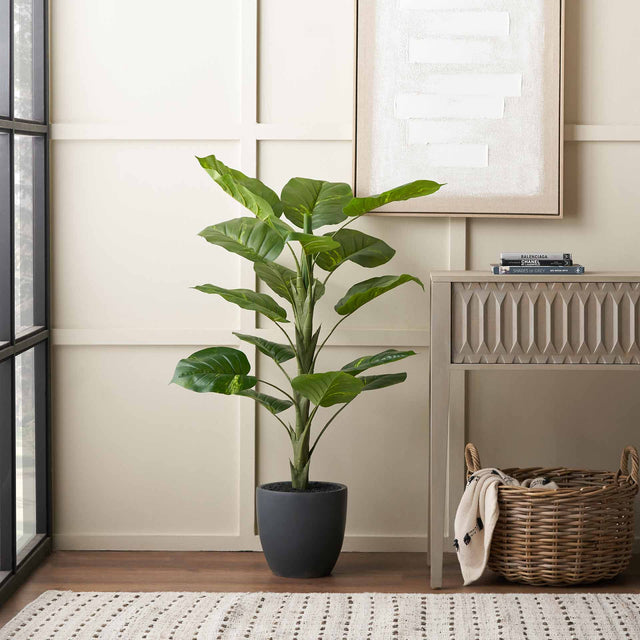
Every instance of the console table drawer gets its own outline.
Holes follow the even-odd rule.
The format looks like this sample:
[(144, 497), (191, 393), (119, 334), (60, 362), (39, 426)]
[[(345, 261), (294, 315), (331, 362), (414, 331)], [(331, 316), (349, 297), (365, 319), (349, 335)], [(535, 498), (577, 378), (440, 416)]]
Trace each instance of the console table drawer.
[(640, 282), (452, 282), (451, 363), (478, 364), (640, 364)]

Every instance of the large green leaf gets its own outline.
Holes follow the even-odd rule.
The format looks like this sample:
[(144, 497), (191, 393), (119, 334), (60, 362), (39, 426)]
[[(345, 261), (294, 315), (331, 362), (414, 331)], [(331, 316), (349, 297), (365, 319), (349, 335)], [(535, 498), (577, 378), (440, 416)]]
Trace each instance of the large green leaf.
[(279, 413), (291, 407), (293, 404), (292, 400), (278, 398), (265, 394), (257, 392), (252, 389), (248, 389), (240, 392), (238, 395), (251, 398), (269, 410), (274, 415)]
[(341, 370), (355, 375), (364, 371), (370, 368), (395, 362), (410, 356), (416, 355), (414, 351), (410, 350), (406, 351), (400, 351), (393, 349), (389, 349), (374, 355), (364, 356), (353, 361), (342, 367)]
[[(284, 298), (293, 304), (296, 289), (297, 273), (290, 269), (274, 262), (256, 262), (254, 265), (254, 270), (257, 276), (278, 295)], [(319, 281), (315, 279), (315, 301), (321, 298), (325, 291), (324, 285)]]
[(367, 376), (362, 376), (357, 379), (361, 380), (364, 384), (362, 391), (367, 391), (379, 389), (401, 383), (405, 381), (407, 377), (407, 373), (403, 372), (402, 373), (386, 374)]
[[(197, 157), (198, 162), (220, 187), (227, 193), (259, 217), (267, 216), (269, 212), (277, 217), (282, 214), (283, 206), (277, 194), (258, 179), (249, 177), (239, 171), (227, 166), (214, 156), (214, 154), (206, 157)], [(268, 204), (269, 210), (265, 210), (264, 203)]]
[(208, 242), (220, 246), (253, 262), (273, 260), (279, 256), (283, 249), (285, 242), (281, 235), (272, 229), (268, 225), (257, 219), (245, 217), (241, 217), (204, 228), (199, 235), (205, 238)]
[(287, 361), (295, 357), (295, 353), (290, 345), (275, 343), (262, 338), (237, 332), (233, 332), (239, 339), (256, 346), (257, 349), (264, 354), (272, 358), (275, 362), (280, 363)]
[(402, 201), (429, 195), (438, 191), (443, 184), (427, 180), (419, 180), (395, 188), (376, 195), (365, 197), (353, 197), (344, 208), (343, 211), (347, 216), (359, 216), (391, 202)]
[(179, 361), (171, 382), (198, 393), (209, 392), (219, 393), (228, 395), (237, 394), (256, 385), (257, 381), (256, 377), (248, 375), (250, 371), (250, 363), (243, 352), (229, 347), (212, 347), (199, 351)]
[(334, 371), (325, 373), (303, 374), (298, 376), (292, 380), (292, 387), (299, 393), (310, 400), (316, 405), (327, 407), (337, 404), (349, 402), (362, 391), (364, 383), (356, 377), (341, 371)]
[(193, 287), (197, 290), (208, 294), (216, 294), (244, 309), (256, 311), (277, 322), (288, 322), (286, 314), (286, 310), (279, 306), (269, 295), (246, 289), (226, 289), (210, 284), (206, 284)]
[(344, 262), (349, 260), (367, 268), (371, 268), (383, 265), (395, 255), (395, 250), (381, 240), (353, 229), (342, 229), (334, 233), (324, 234), (330, 237), (340, 245), (334, 250), (319, 254), (316, 260), (316, 264), (327, 271), (333, 271)]
[(333, 251), (340, 248), (340, 244), (329, 237), (325, 236), (320, 236), (299, 232), (294, 232), (288, 236), (288, 240), (296, 240), (301, 244), (306, 254), (309, 255), (316, 254), (329, 251)]
[(293, 178), (285, 186), (282, 191), (281, 198), (284, 208), (284, 214), (291, 222), (300, 228), (304, 229), (304, 215), (309, 213), (313, 230), (325, 225), (340, 223), (346, 219), (343, 209), (351, 200), (353, 195), (351, 187), (345, 183), (335, 183), (305, 178)]
[(365, 304), (377, 297), (407, 282), (413, 281), (417, 283), (424, 289), (422, 282), (417, 278), (408, 274), (404, 274), (397, 276), (383, 276), (369, 279), (352, 286), (347, 292), (344, 297), (340, 299), (334, 308), (341, 315), (345, 315), (353, 312)]

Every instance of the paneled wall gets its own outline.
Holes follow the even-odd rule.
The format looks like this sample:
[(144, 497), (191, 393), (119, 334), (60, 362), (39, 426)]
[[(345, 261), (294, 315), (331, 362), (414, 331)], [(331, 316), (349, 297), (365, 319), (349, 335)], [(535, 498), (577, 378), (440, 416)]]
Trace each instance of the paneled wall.
[[(196, 236), (203, 227), (238, 215), (240, 210), (201, 170), (192, 156), (213, 153), (249, 174), (255, 174), (277, 190), (293, 175), (350, 181), (352, 160), (353, 3), (349, 0), (327, 0), (320, 5), (296, 0), (193, 0), (183, 5), (147, 0), (100, 3), (59, 0), (52, 4), (54, 391), (56, 545), (60, 548), (133, 549), (256, 549), (253, 497), (255, 483), (287, 478), (289, 444), (276, 421), (246, 399), (189, 393), (168, 383), (177, 359), (211, 343), (239, 346), (231, 332), (238, 329), (278, 339), (255, 315), (188, 288), (208, 281), (228, 287), (255, 287), (253, 271), (233, 256)], [(385, 238), (399, 253), (383, 272), (410, 272), (428, 280), (430, 270), (466, 266), (484, 269), (500, 250), (549, 248), (570, 250), (589, 267), (640, 269), (637, 253), (640, 145), (640, 124), (634, 104), (640, 96), (639, 76), (629, 72), (635, 53), (632, 27), (640, 16), (640, 10), (633, 1), (567, 0), (567, 120), (565, 221), (369, 218), (359, 228)], [(350, 500), (346, 549), (357, 550), (423, 550), (427, 544), (428, 295), (408, 286), (374, 302), (342, 324), (320, 364), (330, 369), (363, 354), (390, 347), (413, 347), (420, 355), (405, 362), (409, 381), (354, 403), (327, 433), (312, 464), (312, 477), (348, 483)], [(614, 467), (623, 443), (639, 442), (637, 376), (582, 374), (504, 375), (499, 373), (455, 381), (466, 388), (469, 432), (489, 463), (564, 463)], [(330, 280), (326, 301), (337, 300), (352, 282), (373, 275), (352, 264)], [(262, 376), (277, 376), (269, 361), (242, 345)], [(326, 326), (334, 315), (329, 304), (321, 319)]]

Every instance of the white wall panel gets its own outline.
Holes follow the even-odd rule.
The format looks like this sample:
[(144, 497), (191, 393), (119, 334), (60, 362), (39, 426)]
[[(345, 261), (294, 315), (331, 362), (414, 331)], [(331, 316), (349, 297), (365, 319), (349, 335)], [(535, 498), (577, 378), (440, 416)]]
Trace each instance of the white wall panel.
[[(421, 348), (418, 355), (385, 368), (385, 372), (408, 372), (408, 380), (401, 385), (363, 394), (340, 414), (325, 433), (312, 460), (310, 472), (311, 479), (343, 482), (349, 486), (349, 500), (347, 534), (355, 536), (426, 536), (426, 495), (428, 471), (428, 434), (426, 420), (428, 401), (426, 386), (428, 375), (428, 349)], [(260, 426), (258, 438), (258, 481), (263, 482), (287, 479), (290, 443), (282, 426), (266, 412), (260, 412)], [(377, 353), (385, 348), (358, 348), (328, 347), (320, 355), (321, 370), (335, 370), (361, 355)], [(261, 375), (270, 380), (280, 380), (283, 376), (272, 364), (261, 361)], [(335, 407), (319, 410), (316, 421), (315, 434), (335, 411)]]
[(216, 296), (207, 296), (189, 288), (195, 285), (214, 281), (223, 286), (239, 286), (238, 259), (222, 249), (211, 245), (197, 235), (204, 227), (237, 216), (238, 208), (230, 197), (223, 193), (199, 166), (194, 156), (215, 152), (226, 162), (238, 164), (238, 145), (231, 142), (202, 143), (156, 142), (57, 142), (54, 147), (55, 188), (53, 192), (54, 224), (54, 328), (158, 328), (235, 327), (238, 321), (238, 311)]
[(259, 53), (259, 74), (260, 80), (259, 121), (266, 123), (350, 122), (351, 118), (351, 98), (353, 90), (353, 2), (341, 0), (326, 0), (317, 5), (297, 0), (260, 0)]
[(638, 204), (640, 200), (640, 184), (635, 176), (640, 165), (640, 145), (609, 142), (596, 142), (567, 145), (565, 151), (565, 207), (564, 220), (556, 222), (510, 220), (500, 221), (493, 219), (469, 221), (472, 239), (470, 246), (470, 268), (485, 269), (489, 263), (495, 262), (501, 251), (533, 251), (542, 249), (572, 251), (574, 259), (591, 270), (638, 269), (640, 265), (637, 248)]
[(219, 534), (231, 535), (237, 532), (237, 487), (238, 457), (237, 398), (195, 394), (169, 384), (176, 361), (190, 352), (188, 347), (166, 347), (149, 349), (145, 347), (72, 348), (56, 349), (54, 375), (54, 425), (55, 528), (64, 546), (68, 538), (88, 537), (107, 536)]
[(603, 2), (599, 0), (567, 0), (566, 8), (565, 120), (570, 123), (622, 125), (620, 124), (639, 124), (638, 101), (640, 94), (640, 75), (637, 71), (638, 65), (637, 37), (640, 18), (640, 4), (634, 0), (617, 0), (613, 2)]
[(52, 117), (55, 123), (69, 122), (112, 123), (162, 123), (167, 126), (182, 119), (207, 125), (212, 119), (221, 119), (229, 123), (238, 121), (240, 92), (240, 3), (221, 0), (191, 0), (185, 4), (153, 0), (110, 0), (106, 2), (79, 2), (75, 0), (57, 0), (51, 3), (53, 88)]
[(334, 181), (351, 182), (352, 174), (352, 147), (351, 142), (338, 141), (269, 141), (260, 141), (258, 148), (258, 169), (260, 179), (280, 193), (283, 187), (291, 178), (299, 176)]

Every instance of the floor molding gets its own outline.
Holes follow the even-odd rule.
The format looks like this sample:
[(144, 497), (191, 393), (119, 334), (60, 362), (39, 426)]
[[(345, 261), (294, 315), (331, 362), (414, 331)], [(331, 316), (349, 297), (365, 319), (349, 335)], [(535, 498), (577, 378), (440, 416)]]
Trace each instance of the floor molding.
[[(103, 551), (109, 550), (118, 551), (142, 551), (146, 550), (161, 551), (261, 551), (259, 536), (252, 536), (204, 534), (57, 534), (53, 540), (54, 550)], [(427, 550), (427, 535), (405, 536), (376, 536), (346, 535), (343, 551), (372, 552), (423, 552)]]

